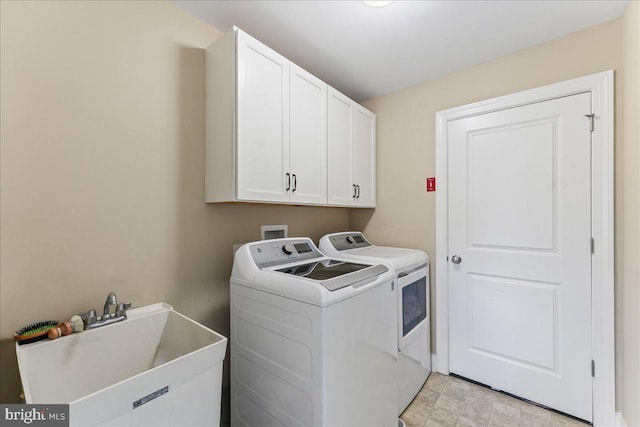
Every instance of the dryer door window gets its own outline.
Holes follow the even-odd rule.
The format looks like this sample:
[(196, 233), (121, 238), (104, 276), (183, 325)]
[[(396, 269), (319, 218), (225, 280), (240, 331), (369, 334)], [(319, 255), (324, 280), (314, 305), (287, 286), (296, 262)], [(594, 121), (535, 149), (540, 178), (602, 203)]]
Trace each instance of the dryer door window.
[(405, 337), (427, 317), (426, 296), (427, 289), (426, 282), (426, 277), (423, 277), (403, 287), (402, 288), (402, 327), (403, 337)]

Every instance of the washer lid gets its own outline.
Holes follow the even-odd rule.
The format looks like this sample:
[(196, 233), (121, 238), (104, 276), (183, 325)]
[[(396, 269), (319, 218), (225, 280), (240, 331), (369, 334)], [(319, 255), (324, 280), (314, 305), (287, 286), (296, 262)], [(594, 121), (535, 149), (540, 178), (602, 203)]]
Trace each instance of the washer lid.
[(329, 290), (332, 291), (348, 286), (356, 288), (369, 282), (369, 280), (389, 270), (381, 265), (369, 265), (342, 261), (331, 259), (326, 259), (309, 263), (295, 265), (280, 269), (274, 270), (281, 273), (302, 277), (319, 283)]

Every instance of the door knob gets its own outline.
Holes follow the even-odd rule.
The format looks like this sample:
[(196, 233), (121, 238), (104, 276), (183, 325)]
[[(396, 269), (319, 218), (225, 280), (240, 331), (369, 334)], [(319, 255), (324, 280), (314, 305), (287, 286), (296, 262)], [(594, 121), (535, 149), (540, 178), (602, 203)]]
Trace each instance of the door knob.
[(456, 264), (460, 264), (462, 260), (460, 256), (456, 255), (453, 255), (451, 258), (452, 263)]

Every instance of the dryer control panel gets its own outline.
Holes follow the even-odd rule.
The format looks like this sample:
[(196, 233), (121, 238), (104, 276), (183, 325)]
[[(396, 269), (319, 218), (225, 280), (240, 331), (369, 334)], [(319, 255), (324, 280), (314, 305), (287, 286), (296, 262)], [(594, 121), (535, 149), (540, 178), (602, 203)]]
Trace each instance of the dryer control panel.
[(287, 239), (274, 239), (256, 243), (251, 245), (250, 252), (255, 263), (260, 269), (277, 266), (294, 262), (313, 259), (325, 256), (318, 250), (309, 238), (289, 238)]
[(350, 232), (348, 233), (343, 233), (331, 236), (329, 239), (333, 247), (338, 251), (353, 249), (372, 246), (367, 240), (362, 233), (356, 232)]

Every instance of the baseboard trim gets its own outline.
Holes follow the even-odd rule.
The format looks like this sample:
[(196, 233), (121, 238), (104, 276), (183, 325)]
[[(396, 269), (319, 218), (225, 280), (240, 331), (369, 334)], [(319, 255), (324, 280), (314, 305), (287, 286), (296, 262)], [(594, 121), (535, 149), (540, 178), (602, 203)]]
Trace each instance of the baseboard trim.
[(623, 418), (622, 413), (618, 412), (616, 414), (616, 427), (627, 427), (627, 425)]

